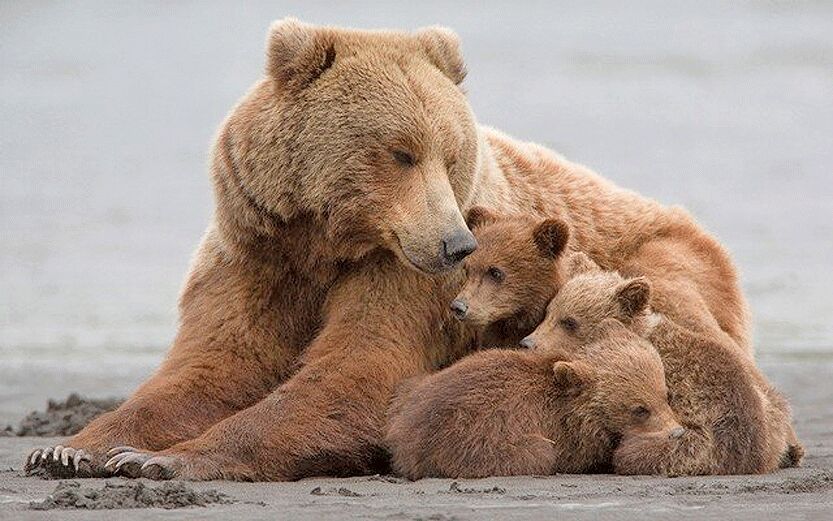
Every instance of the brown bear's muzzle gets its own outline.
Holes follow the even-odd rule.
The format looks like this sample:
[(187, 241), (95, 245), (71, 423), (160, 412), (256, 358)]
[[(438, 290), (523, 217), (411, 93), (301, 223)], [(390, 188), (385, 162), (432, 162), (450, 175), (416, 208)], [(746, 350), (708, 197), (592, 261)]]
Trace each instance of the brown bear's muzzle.
[(410, 264), (421, 271), (428, 273), (436, 273), (450, 270), (456, 266), (477, 248), (477, 242), (473, 234), (467, 227), (444, 169), (420, 176), (413, 176), (410, 186), (403, 187), (403, 201), (394, 207), (394, 212), (390, 218), (390, 227), (397, 239), (401, 252)]

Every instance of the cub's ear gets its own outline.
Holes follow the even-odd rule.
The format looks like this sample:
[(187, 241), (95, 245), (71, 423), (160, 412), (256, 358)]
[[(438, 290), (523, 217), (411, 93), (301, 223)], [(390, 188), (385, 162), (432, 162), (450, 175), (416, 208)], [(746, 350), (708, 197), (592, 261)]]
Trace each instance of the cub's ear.
[(434, 65), (457, 85), (463, 81), (467, 73), (465, 64), (462, 55), (459, 37), (455, 32), (447, 28), (439, 26), (433, 26), (418, 30), (415, 34), (417, 40), (430, 61)]
[(470, 209), (466, 218), (466, 223), (470, 230), (473, 230), (478, 227), (496, 222), (500, 218), (492, 211), (480, 206), (475, 206)]
[(630, 319), (643, 312), (647, 309), (650, 299), (650, 285), (648, 281), (645, 277), (638, 277), (624, 282), (618, 287), (615, 295), (615, 299), (618, 303), (621, 312), (624, 318)]
[(553, 365), (552, 369), (555, 386), (559, 394), (567, 396), (574, 396), (580, 394), (585, 386), (589, 383), (589, 368), (581, 362), (556, 361)]
[(540, 253), (546, 257), (551, 258), (555, 258), (564, 250), (569, 238), (569, 227), (566, 222), (560, 219), (547, 219), (536, 226), (533, 232), (533, 239)]
[(286, 18), (272, 23), (267, 38), (267, 55), (266, 72), (282, 85), (295, 90), (301, 90), (313, 82), (332, 66), (336, 58), (335, 39), (331, 30), (303, 23), (293, 18)]
[(599, 271), (602, 269), (588, 256), (582, 252), (575, 252), (569, 257), (567, 269), (569, 278), (572, 278), (578, 275)]

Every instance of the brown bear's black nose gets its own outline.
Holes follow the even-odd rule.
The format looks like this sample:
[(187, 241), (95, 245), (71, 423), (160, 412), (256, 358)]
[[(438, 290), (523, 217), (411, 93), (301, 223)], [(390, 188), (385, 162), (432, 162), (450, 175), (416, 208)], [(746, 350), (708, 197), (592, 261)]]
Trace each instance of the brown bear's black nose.
[(443, 261), (445, 265), (450, 266), (456, 265), (477, 248), (477, 243), (475, 238), (469, 230), (464, 228), (447, 237), (443, 242)]
[(521, 347), (528, 349), (532, 349), (535, 347), (535, 343), (532, 337), (530, 336), (526, 336), (528, 337), (523, 338), (520, 342)]
[(463, 320), (467, 313), (468, 305), (463, 301), (458, 299), (454, 299), (451, 304), (450, 307), (455, 317), (459, 320)]

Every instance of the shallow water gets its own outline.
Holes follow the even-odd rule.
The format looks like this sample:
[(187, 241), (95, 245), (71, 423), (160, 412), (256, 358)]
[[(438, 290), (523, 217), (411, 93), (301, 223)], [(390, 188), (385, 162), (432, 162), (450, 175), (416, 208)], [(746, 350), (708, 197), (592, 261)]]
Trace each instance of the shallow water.
[(573, 5), (479, 2), (468, 7), (443, 2), (373, 3), (286, 2), (234, 3), (3, 3), (0, 7), (0, 330), (0, 419), (21, 416), (24, 410), (74, 389), (94, 395), (124, 394), (156, 365), (175, 331), (177, 293), (191, 256), (211, 212), (211, 193), (205, 166), (210, 137), (231, 105), (261, 73), (264, 35), (269, 21), (290, 14), (307, 21), (367, 27), (415, 27), (437, 23), (453, 27), (461, 35), (470, 72), (466, 85), (479, 120), (523, 139), (541, 142), (627, 186), (667, 203), (687, 206), (734, 253), (754, 313), (756, 348), (767, 356), (827, 358), (833, 350), (833, 133), (833, 2), (615, 2), (607, 0)]

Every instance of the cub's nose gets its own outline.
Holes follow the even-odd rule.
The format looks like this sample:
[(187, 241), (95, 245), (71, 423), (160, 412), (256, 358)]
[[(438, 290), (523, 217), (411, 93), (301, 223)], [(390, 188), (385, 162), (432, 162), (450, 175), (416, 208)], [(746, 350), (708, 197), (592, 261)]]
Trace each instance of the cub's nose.
[(468, 305), (463, 301), (458, 299), (454, 299), (451, 304), (450, 307), (455, 317), (459, 320), (463, 320), (467, 313)]
[(535, 346), (535, 342), (531, 336), (526, 336), (528, 337), (523, 338), (520, 342), (521, 347), (528, 349), (533, 349)]
[(477, 243), (475, 238), (471, 232), (464, 228), (445, 238), (442, 242), (443, 249), (442, 252), (443, 263), (447, 266), (452, 266), (457, 264), (474, 251), (477, 247)]

